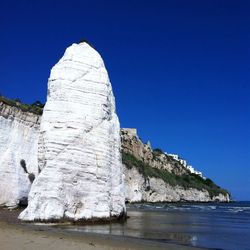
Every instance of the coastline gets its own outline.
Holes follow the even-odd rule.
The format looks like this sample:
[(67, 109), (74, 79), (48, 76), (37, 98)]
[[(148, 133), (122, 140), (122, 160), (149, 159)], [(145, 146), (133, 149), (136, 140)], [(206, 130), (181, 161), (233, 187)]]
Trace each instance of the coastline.
[(86, 225), (77, 225), (70, 223), (28, 223), (18, 220), (18, 215), (23, 209), (8, 210), (0, 207), (0, 235), (1, 249), (5, 250), (28, 249), (44, 249), (48, 250), (69, 249), (118, 249), (191, 249), (226, 249), (230, 250), (241, 249), (248, 249), (250, 236), (249, 232), (250, 226), (250, 202), (237, 202), (235, 203), (185, 204), (181, 205), (177, 203), (167, 204), (139, 204), (127, 207), (129, 219), (123, 223), (108, 223), (102, 224), (94, 223)]
[(181, 245), (177, 245), (170, 243), (162, 243), (151, 241), (139, 239), (134, 239), (126, 237), (111, 236), (103, 235), (98, 235), (80, 234), (62, 232), (61, 230), (51, 231), (42, 230), (41, 228), (33, 229), (25, 227), (18, 227), (1, 222), (0, 223), (0, 235), (1, 249), (6, 250), (26, 249), (30, 249), (43, 250), (43, 249), (52, 250), (56, 249), (65, 250), (69, 249), (73, 250), (86, 249), (86, 250), (93, 249), (102, 249), (106, 250), (125, 249), (168, 249), (178, 250), (183, 249), (202, 249), (200, 248), (188, 247)]
[(106, 250), (121, 249), (169, 249), (178, 250), (182, 249), (186, 250), (197, 249), (206, 249), (204, 248), (199, 248), (176, 244), (172, 243), (141, 239), (137, 238), (129, 237), (90, 233), (74, 232), (69, 232), (59, 228), (52, 228), (45, 224), (41, 224), (22, 223), (18, 220), (16, 215), (21, 211), (20, 209), (9, 211), (10, 210), (0, 209), (0, 235), (1, 249), (6, 250), (27, 249), (33, 249), (40, 250), (44, 249), (51, 250), (58, 250), (56, 249), (64, 250), (69, 249), (73, 250), (86, 249), (86, 250), (93, 249), (102, 249)]

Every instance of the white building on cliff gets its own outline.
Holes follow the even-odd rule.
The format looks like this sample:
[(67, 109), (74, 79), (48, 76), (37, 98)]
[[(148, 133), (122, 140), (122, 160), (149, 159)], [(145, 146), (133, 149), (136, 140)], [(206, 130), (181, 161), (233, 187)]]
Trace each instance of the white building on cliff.
[(170, 154), (166, 153), (167, 155), (171, 157), (175, 160), (178, 161), (186, 168), (192, 173), (198, 175), (203, 178), (205, 179), (205, 176), (204, 178), (202, 172), (195, 170), (192, 166), (187, 164), (187, 161), (181, 158), (176, 154)]

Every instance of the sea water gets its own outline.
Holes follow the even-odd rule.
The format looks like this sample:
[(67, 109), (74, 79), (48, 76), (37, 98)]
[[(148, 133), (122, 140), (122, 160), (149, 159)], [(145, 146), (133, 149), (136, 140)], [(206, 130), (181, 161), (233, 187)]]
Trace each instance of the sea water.
[(123, 224), (116, 223), (101, 225), (69, 226), (64, 230), (83, 232), (116, 235), (146, 239), (168, 243), (170, 242), (182, 245), (201, 247), (213, 249), (220, 249), (237, 250), (246, 249), (250, 250), (250, 202), (236, 202), (224, 204), (217, 203), (198, 204), (200, 203), (184, 204), (163, 203), (155, 204), (131, 204), (127, 206), (129, 219)]

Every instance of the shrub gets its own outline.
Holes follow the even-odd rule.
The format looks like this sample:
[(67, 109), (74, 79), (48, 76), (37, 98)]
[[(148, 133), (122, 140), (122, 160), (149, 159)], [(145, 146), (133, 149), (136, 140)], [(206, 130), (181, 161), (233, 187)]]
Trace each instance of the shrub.
[(43, 104), (39, 101), (37, 101), (31, 104), (32, 107), (38, 107), (42, 109), (44, 108), (44, 104)]
[(164, 154), (164, 152), (159, 148), (157, 148), (153, 150), (153, 153), (158, 154)]
[(21, 100), (19, 99), (14, 99), (15, 102), (20, 103), (21, 103)]
[(157, 148), (155, 149), (154, 149), (152, 153), (153, 153), (153, 159), (156, 160), (158, 159), (156, 158), (160, 155), (165, 153), (161, 150), (162, 149)]
[(181, 186), (186, 189), (190, 188), (194, 188), (199, 190), (203, 190), (204, 189), (208, 191), (211, 198), (220, 194), (221, 193), (225, 195), (229, 193), (226, 190), (222, 189), (216, 185), (209, 179), (204, 179), (198, 175), (190, 173), (191, 174), (176, 175), (164, 169), (160, 169), (154, 168), (138, 159), (136, 157), (129, 153), (122, 151), (122, 160), (128, 169), (130, 169), (135, 166), (138, 170), (144, 177), (146, 179), (149, 177), (153, 177), (162, 179), (165, 183), (167, 183), (172, 186), (177, 186), (177, 185)]
[[(18, 108), (24, 112), (29, 112), (33, 113), (37, 115), (42, 115), (43, 111), (43, 109), (44, 105), (39, 101), (36, 102), (31, 105), (26, 104), (22, 103), (21, 102), (19, 99), (13, 100), (7, 98), (2, 96), (0, 96), (0, 102), (2, 102), (9, 106)], [(37, 105), (34, 105), (35, 104)]]
[(95, 47), (86, 39), (82, 39), (79, 41), (79, 45), (81, 43), (86, 43), (93, 48)]

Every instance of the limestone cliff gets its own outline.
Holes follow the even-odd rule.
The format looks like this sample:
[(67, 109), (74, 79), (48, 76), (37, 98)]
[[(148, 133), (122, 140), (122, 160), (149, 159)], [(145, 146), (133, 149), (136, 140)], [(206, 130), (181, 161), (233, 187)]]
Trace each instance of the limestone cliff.
[[(128, 202), (135, 202), (146, 201), (150, 202), (167, 201), (229, 201), (230, 197), (228, 192), (220, 188), (208, 178), (203, 178), (202, 174), (186, 164), (185, 160), (179, 159), (177, 155), (166, 154), (159, 149), (152, 149), (149, 143), (145, 144), (139, 139), (136, 129), (120, 129), (119, 121), (115, 111), (115, 101), (108, 75), (101, 56), (88, 43), (84, 42), (69, 47), (62, 58), (52, 69), (48, 84), (48, 95), (46, 105), (43, 110), (40, 101), (33, 105), (26, 105), (19, 102), (0, 97), (0, 206), (14, 207), (20, 204), (25, 204), (29, 193), (29, 203), (27, 208), (19, 217), (24, 220), (53, 220), (66, 219), (73, 220), (99, 218), (115, 218), (123, 215), (125, 211), (125, 195)], [(121, 160), (121, 141), (122, 143), (122, 155), (123, 167)]]
[[(210, 183), (209, 182), (194, 175), (178, 161), (159, 150), (153, 150), (149, 144), (144, 144), (139, 138), (135, 129), (121, 129), (122, 150), (124, 167), (126, 200), (129, 202), (135, 202), (146, 201), (150, 202), (165, 201), (199, 201), (203, 202), (212, 201), (228, 201), (229, 199), (227, 192)], [(26, 201), (34, 176), (38, 175), (38, 165), (37, 154), (40, 120), (40, 112), (28, 112), (29, 108), (24, 111), (19, 104), (12, 101), (11, 104), (2, 100), (0, 104), (0, 205), (5, 206), (14, 207)], [(40, 140), (40, 151), (44, 150)]]
[[(121, 134), (124, 169), (126, 200), (129, 202), (135, 202), (146, 201), (150, 202), (165, 201), (199, 201), (203, 202), (214, 201), (228, 201), (229, 197), (226, 191), (221, 189), (205, 180), (191, 174), (189, 170), (183, 166), (180, 162), (175, 160), (170, 156), (158, 150), (153, 150), (149, 144), (144, 144), (139, 138), (135, 129), (122, 129)], [(13, 106), (1, 100), (0, 105), (0, 169), (1, 173), (0, 178), (0, 205), (10, 207), (14, 207), (21, 203), (25, 203), (34, 177), (38, 174), (37, 154), (40, 120), (40, 115), (21, 110), (20, 105)], [(42, 144), (40, 143), (40, 150), (43, 150)]]
[(139, 138), (135, 129), (122, 129), (121, 131), (122, 149), (125, 178), (125, 188), (126, 200), (129, 202), (139, 202), (143, 201), (152, 202), (161, 202), (165, 201), (169, 202), (188, 201), (206, 202), (213, 201), (217, 201), (226, 202), (230, 200), (228, 192), (220, 188), (209, 179), (203, 178), (196, 174), (191, 173), (189, 169), (179, 162), (160, 150), (153, 150), (149, 144), (144, 144)]
[(16, 107), (13, 107), (5, 103), (5, 99), (1, 98), (0, 101), (0, 205), (2, 206), (15, 207), (21, 203), (25, 203), (30, 189), (31, 184), (38, 172), (37, 154), (38, 140), (38, 135), (40, 120), (40, 115), (29, 112), (25, 112), (21, 110), (17, 103)]
[(67, 49), (58, 63), (52, 68), (48, 84), (48, 95), (41, 122), (39, 141), (38, 161), (40, 173), (32, 186), (28, 199), (28, 206), (18, 218), (28, 221), (40, 220), (44, 221), (51, 220), (69, 220), (108, 219), (117, 218), (125, 214), (125, 202), (123, 174), (120, 151), (120, 127), (118, 118), (115, 111), (115, 102), (110, 81), (103, 61), (98, 52), (85, 42), (78, 44), (74, 44)]

